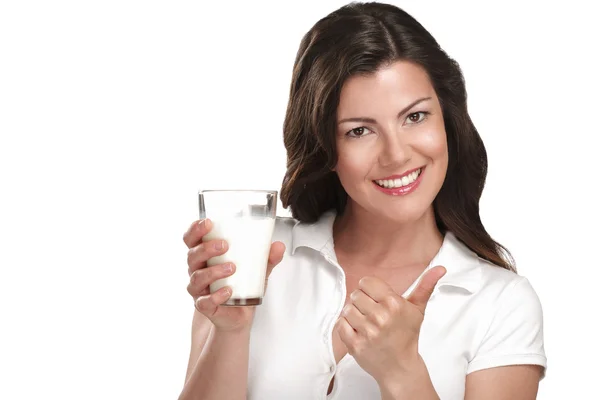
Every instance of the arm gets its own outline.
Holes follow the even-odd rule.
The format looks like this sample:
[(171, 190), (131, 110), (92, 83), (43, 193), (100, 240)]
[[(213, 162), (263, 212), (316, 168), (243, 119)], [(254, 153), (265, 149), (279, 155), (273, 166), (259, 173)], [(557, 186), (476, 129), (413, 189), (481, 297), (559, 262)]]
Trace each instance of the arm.
[(196, 364), (199, 359), (210, 333), (211, 328), (213, 325), (208, 318), (196, 310), (194, 309), (193, 321), (192, 321), (191, 344), (191, 348), (185, 380), (187, 382)]
[(212, 399), (227, 400), (246, 400), (250, 329), (231, 332), (218, 331), (206, 317), (195, 310), (193, 324), (192, 345), (185, 385), (178, 400), (193, 400), (197, 399), (208, 400)]
[(440, 400), (440, 398), (435, 390), (423, 359), (419, 357), (419, 359), (414, 362), (413, 366), (408, 368), (406, 372), (401, 375), (401, 379), (391, 379), (379, 385), (380, 390), (383, 400), (415, 399), (426, 400)]
[[(510, 365), (512, 366), (499, 367), (482, 370), (469, 374), (466, 380), (465, 400), (536, 400), (540, 378), (542, 373), (542, 367), (537, 365)], [(398, 381), (386, 383), (380, 386), (382, 400), (411, 399), (424, 399), (439, 400), (439, 397), (435, 391), (424, 362), (413, 368), (410, 376), (403, 375), (403, 383), (399, 386)]]
[(536, 399), (540, 379), (542, 371), (542, 367), (537, 365), (513, 365), (509, 366), (499, 367), (476, 371), (467, 376), (466, 383), (465, 400), (532, 400)]

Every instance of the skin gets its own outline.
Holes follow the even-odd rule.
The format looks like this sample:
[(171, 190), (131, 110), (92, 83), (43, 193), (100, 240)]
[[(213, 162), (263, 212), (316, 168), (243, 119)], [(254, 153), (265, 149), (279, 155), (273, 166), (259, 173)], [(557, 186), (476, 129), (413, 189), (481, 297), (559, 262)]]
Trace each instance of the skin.
[[(409, 398), (438, 399), (426, 367), (417, 350), (418, 338), (428, 300), (437, 282), (446, 272), (443, 266), (433, 268), (425, 274), (414, 292), (406, 300), (400, 295), (425, 268), (441, 246), (443, 237), (436, 226), (432, 204), (444, 181), (448, 164), (448, 149), (441, 106), (426, 72), (417, 65), (402, 60), (381, 68), (371, 75), (352, 76), (344, 83), (338, 107), (336, 141), (338, 160), (335, 170), (349, 197), (347, 208), (334, 224), (335, 252), (348, 278), (346, 283), (349, 295), (343, 312), (336, 324), (333, 342), (337, 362), (348, 351), (362, 368), (376, 379), (384, 399)], [(517, 400), (536, 399), (541, 367), (526, 365), (492, 368), (469, 374), (466, 381), (466, 399), (508, 399)], [(374, 180), (424, 167), (420, 185), (408, 195), (394, 196), (379, 191), (374, 184)], [(398, 113), (420, 99), (424, 99), (402, 113)], [(371, 121), (347, 120), (365, 117)]]
[[(207, 219), (194, 222), (185, 233), (183, 239), (189, 250), (187, 259), (190, 281), (187, 292), (194, 298), (195, 308), (192, 325), (191, 349), (184, 387), (179, 397), (180, 400), (195, 399), (201, 394), (203, 399), (245, 399), (247, 388), (247, 373), (249, 354), (250, 329), (256, 307), (227, 307), (221, 305), (232, 295), (227, 286), (211, 294), (209, 286), (212, 282), (235, 273), (235, 265), (231, 265), (232, 269), (227, 269), (228, 265), (207, 266), (207, 259), (226, 253), (228, 246), (227, 242), (220, 240), (201, 240), (212, 229), (212, 222)], [(280, 242), (274, 242), (271, 247), (267, 265), (267, 279), (273, 269), (282, 259), (286, 246)]]
[[(428, 300), (437, 282), (447, 271), (440, 265), (427, 272), (407, 300), (400, 296), (421, 273), (440, 248), (443, 238), (435, 225), (432, 203), (444, 180), (448, 161), (446, 137), (440, 106), (425, 72), (410, 63), (397, 62), (369, 76), (352, 77), (343, 87), (337, 118), (369, 117), (376, 121), (367, 123), (347, 121), (339, 124), (336, 140), (339, 155), (336, 171), (350, 198), (346, 211), (335, 221), (334, 232), (336, 255), (347, 276), (347, 303), (334, 329), (333, 346), (337, 362), (349, 351), (362, 368), (378, 381), (383, 399), (437, 399), (427, 368), (417, 350), (418, 336)], [(192, 331), (192, 346), (185, 386), (179, 399), (196, 398), (200, 392), (204, 398), (245, 398), (247, 386), (248, 343), (255, 307), (225, 307), (220, 305), (231, 296), (226, 287), (210, 295), (209, 285), (217, 279), (231, 275), (235, 270), (222, 265), (207, 267), (206, 260), (227, 252), (227, 243), (219, 240), (201, 241), (211, 228), (211, 220), (195, 221), (183, 236), (188, 249), (189, 282), (188, 291), (196, 303)], [(514, 400), (535, 399), (541, 368), (527, 365), (495, 368), (475, 372), (467, 376), (465, 399)], [(373, 185), (372, 180), (425, 166), (420, 186), (409, 195), (393, 197), (379, 192)], [(272, 244), (266, 277), (282, 259), (285, 247), (280, 241)], [(428, 98), (400, 115), (399, 111), (420, 98)]]

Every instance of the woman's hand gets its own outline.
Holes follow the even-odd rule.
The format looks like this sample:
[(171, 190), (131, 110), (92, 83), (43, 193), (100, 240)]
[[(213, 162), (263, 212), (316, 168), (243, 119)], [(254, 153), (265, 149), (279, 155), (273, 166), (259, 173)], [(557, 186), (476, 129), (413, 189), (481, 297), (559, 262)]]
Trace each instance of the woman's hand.
[[(224, 240), (212, 240), (203, 242), (202, 238), (211, 230), (212, 224), (210, 220), (206, 219), (193, 223), (184, 235), (183, 239), (189, 250), (187, 258), (188, 268), (188, 273), (190, 280), (187, 290), (194, 300), (196, 310), (203, 314), (211, 320), (217, 330), (226, 331), (239, 331), (250, 328), (254, 313), (255, 306), (232, 307), (221, 305), (231, 297), (231, 288), (223, 287), (214, 293), (210, 294), (210, 284), (219, 279), (232, 275), (235, 271), (235, 265), (231, 263), (222, 264), (207, 267), (207, 259), (224, 254), (229, 247)], [(266, 278), (268, 278), (273, 268), (282, 260), (285, 249), (285, 245), (279, 241), (272, 244), (268, 261)]]
[(350, 295), (351, 303), (347, 304), (336, 324), (341, 339), (357, 362), (364, 370), (376, 379), (380, 386), (397, 379), (421, 361), (418, 352), (418, 341), (427, 303), (438, 281), (446, 272), (445, 267), (437, 266), (427, 272), (409, 297), (405, 299), (397, 293), (385, 282), (377, 278), (368, 276), (359, 280), (359, 288)]

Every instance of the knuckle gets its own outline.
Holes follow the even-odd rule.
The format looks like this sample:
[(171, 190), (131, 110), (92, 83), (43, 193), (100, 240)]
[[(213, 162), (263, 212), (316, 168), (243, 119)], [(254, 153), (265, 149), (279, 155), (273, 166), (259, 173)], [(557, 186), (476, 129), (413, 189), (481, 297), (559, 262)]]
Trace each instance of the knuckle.
[(187, 287), (187, 290), (189, 294), (193, 296), (193, 295), (197, 293), (197, 275), (195, 271), (191, 276), (190, 278), (190, 282)]
[(203, 261), (199, 255), (200, 254), (204, 251), (204, 244), (200, 244), (196, 246), (189, 249), (187, 256), (187, 262), (190, 267), (194, 267), (199, 262)]
[(347, 304), (343, 307), (341, 315), (346, 316), (351, 315), (354, 307), (350, 304)]
[(212, 281), (214, 279), (215, 273), (214, 269), (212, 268), (207, 268), (198, 272), (203, 272), (203, 281), (208, 282)]
[(379, 332), (378, 330), (371, 327), (367, 327), (365, 331), (365, 337), (369, 340), (373, 340), (377, 338)]
[(197, 270), (192, 273), (190, 280), (191, 285), (194, 286), (196, 285), (199, 279), (199, 276), (201, 272), (200, 270)]
[(187, 253), (187, 263), (191, 268), (194, 253), (195, 253), (194, 247), (193, 247), (189, 249)]
[(380, 312), (382, 313), (370, 314), (370, 319), (373, 324), (377, 327), (379, 328), (383, 328), (387, 323), (389, 319), (389, 315), (385, 312)]
[(389, 309), (393, 312), (396, 312), (401, 310), (403, 306), (403, 302), (399, 301), (399, 299), (394, 295), (390, 294), (385, 297), (384, 302)]

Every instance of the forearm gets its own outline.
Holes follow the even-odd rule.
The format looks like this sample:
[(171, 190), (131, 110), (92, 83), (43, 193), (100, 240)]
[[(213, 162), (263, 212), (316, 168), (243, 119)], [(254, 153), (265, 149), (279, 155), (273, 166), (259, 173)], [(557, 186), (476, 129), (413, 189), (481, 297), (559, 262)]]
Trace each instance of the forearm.
[(423, 360), (419, 356), (419, 361), (412, 367), (406, 370), (406, 372), (390, 376), (383, 382), (379, 383), (380, 390), (383, 400), (417, 399), (424, 400), (440, 400), (440, 399), (433, 385), (426, 366)]
[(192, 371), (190, 376), (185, 384), (179, 400), (242, 400), (246, 399), (248, 370), (250, 330), (233, 333), (216, 332), (213, 326), (203, 351)]

